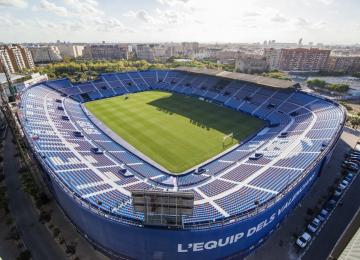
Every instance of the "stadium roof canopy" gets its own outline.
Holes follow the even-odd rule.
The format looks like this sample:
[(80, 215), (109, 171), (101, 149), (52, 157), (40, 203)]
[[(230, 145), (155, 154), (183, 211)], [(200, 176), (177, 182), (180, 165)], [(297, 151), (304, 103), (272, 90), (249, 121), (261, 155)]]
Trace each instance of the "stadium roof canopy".
[(281, 88), (285, 89), (289, 88), (294, 87), (295, 83), (291, 81), (287, 80), (283, 80), (277, 79), (261, 76), (241, 73), (224, 71), (216, 69), (197, 68), (193, 67), (180, 66), (176, 68), (176, 70), (188, 72), (193, 73), (198, 73), (213, 76), (221, 77), (225, 78), (238, 80), (252, 83), (274, 88)]

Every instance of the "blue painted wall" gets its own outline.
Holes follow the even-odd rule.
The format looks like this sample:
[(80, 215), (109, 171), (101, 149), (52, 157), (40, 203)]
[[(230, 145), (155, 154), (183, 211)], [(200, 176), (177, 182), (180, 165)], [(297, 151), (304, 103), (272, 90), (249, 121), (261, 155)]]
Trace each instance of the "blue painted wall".
[(322, 164), (322, 160), (308, 176), (300, 182), (295, 189), (270, 207), (255, 216), (230, 224), (220, 227), (198, 230), (173, 230), (133, 226), (122, 224), (99, 215), (80, 205), (67, 193), (53, 181), (53, 189), (60, 204), (68, 216), (82, 233), (83, 233), (94, 243), (103, 248), (116, 254), (139, 259), (217, 259), (236, 254), (246, 254), (266, 237), (289, 212), (298, 202), (304, 195), (316, 178)]

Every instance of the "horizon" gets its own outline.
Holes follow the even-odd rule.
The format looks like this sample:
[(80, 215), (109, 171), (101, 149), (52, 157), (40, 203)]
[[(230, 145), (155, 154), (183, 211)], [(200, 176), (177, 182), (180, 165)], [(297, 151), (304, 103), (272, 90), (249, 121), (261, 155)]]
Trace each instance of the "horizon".
[(142, 43), (199, 42), (205, 44), (261, 44), (266, 40), (275, 40), (282, 43), (295, 43), (302, 37), (304, 46), (310, 42), (328, 45), (355, 45), (360, 43), (360, 21), (357, 16), (360, 3), (354, 0), (313, 0), (297, 1), (275, 0), (271, 1), (259, 0), (248, 1), (224, 0), (219, 5), (216, 1), (194, 0), (153, 0), (149, 1), (141, 0), (130, 2), (115, 1), (79, 0), (0, 0), (1, 23), (3, 32), (0, 42), (9, 43), (46, 43), (59, 41), (64, 42), (100, 43), (104, 41), (108, 43)]

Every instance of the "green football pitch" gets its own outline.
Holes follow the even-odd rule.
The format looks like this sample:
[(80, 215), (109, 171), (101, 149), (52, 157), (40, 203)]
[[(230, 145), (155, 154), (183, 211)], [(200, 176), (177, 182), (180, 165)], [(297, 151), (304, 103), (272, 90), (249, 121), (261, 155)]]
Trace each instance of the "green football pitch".
[[(101, 121), (126, 141), (138, 150), (168, 170), (173, 173), (180, 173), (213, 157), (249, 136), (264, 126), (264, 121), (233, 110), (222, 107), (187, 96), (159, 91), (149, 91), (138, 93), (93, 101), (85, 104), (86, 108)], [(233, 139), (223, 137), (233, 132)]]

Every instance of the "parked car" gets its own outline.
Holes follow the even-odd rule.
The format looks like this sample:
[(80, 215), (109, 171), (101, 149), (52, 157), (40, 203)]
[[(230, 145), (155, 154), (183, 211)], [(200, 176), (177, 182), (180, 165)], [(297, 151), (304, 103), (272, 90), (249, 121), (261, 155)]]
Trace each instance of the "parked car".
[(345, 158), (352, 156), (360, 156), (360, 152), (352, 152), (345, 154)]
[(360, 152), (350, 152), (352, 153), (348, 153), (347, 155), (352, 156), (358, 156), (359, 157), (360, 156)]
[(342, 189), (338, 187), (339, 188), (336, 188), (334, 192), (334, 196), (338, 197), (339, 196), (343, 193), (343, 189)]
[(325, 210), (329, 211), (329, 212), (334, 208), (336, 204), (336, 200), (334, 200), (333, 198), (331, 199), (327, 202), (325, 206)]
[(349, 158), (348, 156), (346, 160), (351, 160), (360, 161), (360, 155), (350, 155)]
[(354, 167), (358, 167), (358, 164), (356, 162), (349, 160), (347, 160), (343, 162), (344, 164), (349, 165)]
[(359, 169), (359, 167), (355, 164), (346, 163), (344, 162), (341, 166), (343, 166), (341, 167), (349, 170), (352, 171), (358, 171)]
[(352, 173), (348, 173), (344, 178), (346, 181), (351, 182), (354, 176)]
[(360, 161), (360, 157), (356, 156), (352, 156), (354, 155), (347, 157), (346, 157), (345, 161), (349, 161), (352, 162), (352, 161), (356, 163), (359, 163)]
[(345, 180), (342, 180), (339, 185), (338, 187), (342, 189), (346, 189), (349, 184), (349, 182)]
[(305, 248), (308, 243), (311, 239), (311, 235), (309, 233), (305, 232), (300, 236), (299, 236), (297, 240), (296, 239), (296, 244), (301, 248)]
[(325, 221), (329, 214), (329, 211), (325, 210), (327, 209), (322, 209), (320, 213), (319, 213), (317, 217), (320, 221), (324, 222), (322, 221)]
[(360, 156), (360, 151), (354, 149), (349, 152), (352, 154), (359, 154)]
[(311, 233), (315, 233), (318, 229), (319, 228), (321, 223), (319, 219), (315, 217), (311, 223), (310, 224), (309, 223), (307, 227), (308, 229)]
[(354, 163), (358, 166), (360, 165), (360, 157), (359, 159), (350, 157), (350, 158), (347, 159), (347, 162)]
[(358, 157), (360, 156), (360, 152), (353, 152), (349, 154), (349, 156), (353, 156)]

